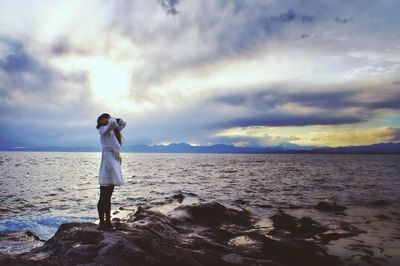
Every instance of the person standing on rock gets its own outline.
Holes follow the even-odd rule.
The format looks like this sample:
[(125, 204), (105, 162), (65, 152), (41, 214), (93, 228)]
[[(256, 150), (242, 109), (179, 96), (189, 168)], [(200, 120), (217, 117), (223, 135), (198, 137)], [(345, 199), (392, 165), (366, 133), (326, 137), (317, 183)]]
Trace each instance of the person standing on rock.
[(121, 169), (121, 164), (122, 162), (120, 154), (120, 149), (122, 142), (121, 130), (126, 126), (126, 122), (119, 118), (115, 118), (106, 113), (102, 113), (98, 118), (96, 128), (98, 129), (100, 136), (100, 140), (102, 148), (102, 154), (98, 182), (100, 186), (100, 195), (98, 203), (99, 225), (99, 230), (112, 230), (111, 217), (111, 198), (115, 186), (123, 185), (123, 181)]

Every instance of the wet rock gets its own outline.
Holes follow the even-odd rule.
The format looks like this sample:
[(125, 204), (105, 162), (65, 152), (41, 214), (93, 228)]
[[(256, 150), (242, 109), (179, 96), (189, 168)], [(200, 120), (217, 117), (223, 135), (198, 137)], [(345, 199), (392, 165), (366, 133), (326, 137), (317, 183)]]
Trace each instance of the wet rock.
[(354, 236), (362, 233), (366, 233), (366, 231), (362, 230), (351, 224), (343, 221), (339, 223), (341, 229), (346, 231), (352, 233)]
[(327, 212), (342, 212), (347, 209), (346, 207), (339, 205), (334, 202), (335, 203), (331, 203), (323, 201), (321, 202), (319, 202), (314, 208), (320, 211)]
[(278, 241), (265, 237), (263, 241), (263, 250), (266, 255), (266, 257), (281, 264), (279, 265), (310, 265), (308, 266), (316, 265), (342, 265), (342, 264), (339, 258), (327, 255), (325, 251), (317, 245), (313, 243), (304, 241), (293, 241), (289, 240), (285, 241)]
[(241, 205), (245, 205), (248, 203), (244, 200), (242, 199), (238, 199), (233, 202), (236, 204)]
[(146, 263), (146, 253), (139, 248), (135, 245), (124, 239), (120, 239), (113, 243), (105, 244), (103, 248), (100, 249), (95, 260), (96, 263), (100, 265), (132, 265), (132, 261), (133, 262), (138, 265), (142, 265)]
[(357, 236), (362, 233), (366, 233), (365, 231), (361, 230), (353, 225), (349, 223), (345, 222), (340, 222), (339, 227), (325, 232), (319, 235), (323, 244), (329, 243), (330, 241), (337, 240), (343, 238), (345, 238)]
[(41, 239), (36, 235), (32, 232), (28, 230), (26, 232), (25, 230), (25, 235), (28, 237), (30, 237), (34, 239), (35, 240), (44, 242), (45, 241)]
[(238, 224), (236, 225), (250, 226), (251, 218), (249, 212), (244, 210), (228, 209), (220, 203), (214, 202), (199, 204), (178, 207), (179, 210), (184, 210), (188, 212), (191, 218), (191, 222), (195, 224), (199, 224), (207, 226), (217, 226), (223, 223)]
[(39, 266), (44, 265), (42, 266), (50, 265), (49, 263), (32, 261), (33, 260), (23, 258), (19, 255), (15, 255), (17, 256), (2, 254), (0, 252), (0, 265), (11, 265), (28, 266), (35, 265)]
[(30, 231), (22, 231), (20, 232), (10, 232), (0, 233), (0, 252), (11, 252), (14, 254), (19, 253), (26, 252), (34, 248), (39, 247), (43, 245), (45, 241), (42, 240), (36, 235)]
[(156, 205), (162, 205), (171, 203), (175, 201), (182, 203), (185, 197), (181, 192), (170, 197), (164, 197), (166, 198), (162, 201), (152, 201), (151, 204)]
[(304, 217), (299, 219), (293, 216), (287, 214), (281, 211), (279, 213), (272, 216), (271, 219), (273, 222), (274, 230), (271, 232), (279, 234), (282, 230), (288, 232), (295, 237), (300, 237), (305, 238), (312, 237), (316, 235), (324, 232), (328, 230), (328, 229), (321, 225), (319, 223), (308, 217)]
[(69, 249), (65, 254), (66, 259), (63, 261), (68, 262), (66, 263), (70, 265), (83, 264), (89, 262), (90, 262), (95, 258), (99, 248), (95, 245), (88, 244), (88, 245), (84, 244), (82, 245), (80, 244), (76, 244), (73, 248)]
[[(99, 231), (96, 224), (90, 223), (69, 223), (61, 225), (55, 235), (42, 246), (24, 254), (16, 256), (6, 255), (0, 255), (0, 265), (75, 265), (79, 264), (90, 265), (172, 265), (182, 266), (217, 265), (273, 265), (277, 266), (282, 265), (341, 265), (339, 259), (326, 253), (324, 248), (316, 242), (290, 237), (279, 240), (273, 239), (257, 231), (253, 224), (252, 214), (243, 209), (225, 206), (214, 202), (177, 207), (171, 216), (153, 210), (147, 206), (138, 207), (137, 211), (126, 221), (114, 222), (115, 231)], [(274, 225), (283, 230), (288, 230), (294, 235), (311, 235), (324, 230), (320, 225), (310, 218), (297, 218), (281, 212), (274, 217)]]
[(176, 200), (180, 203), (182, 203), (185, 197), (182, 193), (178, 193), (180, 194), (176, 194), (172, 196), (172, 199)]
[(382, 207), (386, 207), (390, 206), (390, 203), (384, 200), (375, 200), (377, 201), (372, 201), (367, 205), (370, 207), (377, 208)]
[(321, 235), (321, 240), (322, 238), (323, 243), (328, 243), (331, 241), (337, 240), (343, 238), (351, 237), (356, 235), (358, 235), (353, 233), (344, 231), (345, 232), (332, 232), (324, 234)]
[(270, 217), (273, 224), (274, 229), (269, 232), (273, 235), (285, 238), (290, 237), (298, 240), (302, 240), (310, 238), (314, 238), (316, 243), (324, 245), (331, 241), (336, 240), (343, 238), (353, 237), (366, 232), (349, 223), (345, 222), (340, 222), (336, 228), (329, 228), (320, 224), (316, 221), (308, 217), (298, 218), (285, 213), (281, 209), (278, 213)]
[(268, 204), (255, 204), (256, 207), (268, 209), (266, 208), (270, 209), (268, 208), (273, 208), (273, 206)]
[(374, 216), (380, 220), (391, 220), (391, 218), (385, 215), (382, 214)]

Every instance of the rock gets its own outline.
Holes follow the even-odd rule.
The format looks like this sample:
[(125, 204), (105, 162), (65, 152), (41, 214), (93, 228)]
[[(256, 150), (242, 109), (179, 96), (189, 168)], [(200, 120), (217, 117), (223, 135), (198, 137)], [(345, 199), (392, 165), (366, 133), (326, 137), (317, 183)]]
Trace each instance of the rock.
[(242, 199), (238, 199), (233, 202), (236, 204), (241, 205), (245, 205), (248, 203), (244, 200)]
[(182, 203), (185, 197), (182, 193), (178, 193), (180, 194), (176, 194), (171, 197), (176, 200), (180, 203)]
[(179, 194), (176, 194), (170, 197), (166, 197), (164, 201), (153, 201), (152, 204), (157, 204), (161, 205), (171, 203), (174, 201), (179, 201), (177, 202), (182, 203), (185, 197), (182, 193), (177, 193)]
[(133, 262), (138, 265), (145, 265), (146, 261), (147, 261), (146, 257), (146, 253), (126, 239), (120, 239), (113, 243), (104, 244), (104, 247), (100, 249), (95, 260), (96, 264), (103, 265), (132, 265), (132, 261)]
[(375, 200), (377, 201), (373, 201), (367, 204), (370, 207), (377, 208), (382, 207), (386, 207), (390, 206), (390, 203), (384, 200)]
[(337, 240), (343, 238), (353, 237), (358, 235), (362, 233), (366, 233), (365, 231), (361, 230), (353, 225), (349, 223), (345, 222), (340, 222), (339, 227), (325, 232), (319, 235), (320, 238), (322, 243), (325, 244), (329, 243), (330, 241)]
[(10, 251), (14, 253), (23, 253), (43, 245), (45, 241), (41, 239), (31, 231), (27, 230), (28, 231), (12, 232), (8, 232), (0, 233), (0, 252), (5, 252)]
[(279, 213), (272, 216), (271, 219), (273, 222), (274, 229), (273, 232), (278, 234), (283, 231), (288, 232), (295, 237), (306, 238), (312, 237), (316, 235), (324, 232), (328, 230), (328, 229), (321, 225), (319, 223), (308, 217), (304, 217), (299, 219), (293, 216), (287, 214), (281, 211)]
[(287, 241), (278, 241), (265, 237), (263, 243), (263, 250), (267, 257), (272, 260), (281, 263), (280, 265), (300, 265), (309, 266), (316, 265), (314, 266), (327, 265), (342, 265), (342, 264), (339, 258), (327, 255), (325, 251), (317, 245), (313, 243), (304, 241), (298, 241), (298, 242), (289, 240)]
[(376, 215), (374, 216), (380, 220), (391, 220), (391, 218), (385, 215), (381, 214), (380, 215)]
[(280, 229), (288, 230), (289, 231), (296, 227), (297, 223), (297, 218), (293, 216), (287, 214), (281, 211), (279, 213), (272, 216), (271, 219), (273, 222), (273, 224), (274, 228), (279, 230)]
[(330, 203), (326, 202), (322, 201), (324, 202), (319, 202), (314, 208), (320, 211), (329, 212), (342, 212), (347, 209), (346, 207), (339, 205), (334, 202), (335, 203)]
[(315, 239), (315, 243), (319, 242), (320, 244), (325, 245), (331, 241), (343, 238), (353, 237), (366, 232), (356, 227), (349, 223), (345, 222), (340, 222), (338, 227), (333, 229), (329, 229), (312, 219), (308, 217), (297, 218), (293, 216), (287, 214), (280, 210), (278, 213), (270, 217), (273, 223), (274, 228), (271, 232), (271, 234), (276, 235), (287, 238), (289, 236), (294, 239), (301, 240), (307, 239), (311, 237)]
[(99, 249), (97, 245), (87, 244), (78, 244), (74, 246), (74, 248), (69, 249), (65, 254), (66, 261), (65, 259), (64, 261), (68, 263), (66, 264), (72, 265), (81, 264), (89, 262), (93, 260), (96, 256)]
[(22, 256), (18, 255), (17, 256), (2, 254), (0, 252), (0, 265), (8, 265), (29, 266), (35, 265), (40, 266), (44, 265), (42, 266), (50, 265), (49, 263), (32, 261), (33, 260), (23, 258)]
[(199, 224), (207, 226), (217, 226), (223, 223), (237, 224), (238, 225), (249, 226), (251, 219), (249, 213), (243, 210), (229, 209), (219, 203), (215, 202), (210, 203), (198, 204), (178, 207), (177, 209), (187, 211), (192, 219), (191, 218), (191, 222), (195, 224)]
[(25, 235), (29, 237), (31, 237), (35, 240), (44, 242), (45, 241), (41, 239), (36, 235), (32, 232), (28, 230), (26, 232), (25, 230)]
[(267, 209), (272, 208), (273, 208), (273, 206), (268, 204), (255, 204), (256, 207), (263, 208), (269, 208)]
[[(292, 237), (284, 238), (280, 240), (272, 239), (257, 231), (253, 224), (253, 218), (248, 211), (238, 208), (228, 207), (216, 202), (209, 202), (177, 207), (172, 215), (167, 215), (153, 210), (147, 206), (138, 207), (137, 211), (126, 221), (121, 221), (113, 224), (116, 230), (112, 231), (99, 231), (95, 223), (69, 223), (61, 225), (55, 235), (42, 246), (24, 254), (13, 256), (0, 254), (0, 265), (160, 265), (189, 266), (212, 265), (219, 266), (246, 265), (250, 266), (257, 265), (341, 265), (339, 259), (326, 253), (324, 249), (315, 241), (306, 241)], [(274, 225), (282, 230), (288, 230), (294, 235), (304, 235), (315, 234), (324, 229), (316, 222), (310, 218), (297, 218), (280, 212), (274, 219)]]

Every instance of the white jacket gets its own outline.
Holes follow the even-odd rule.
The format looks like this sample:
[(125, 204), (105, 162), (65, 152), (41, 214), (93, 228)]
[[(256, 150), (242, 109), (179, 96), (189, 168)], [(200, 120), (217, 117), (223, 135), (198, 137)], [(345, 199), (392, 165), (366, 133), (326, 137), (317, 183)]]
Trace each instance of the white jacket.
[(108, 124), (99, 128), (100, 140), (102, 148), (102, 155), (99, 173), (99, 179), (98, 181), (100, 186), (109, 185), (122, 185), (123, 181), (121, 169), (120, 152), (120, 145), (115, 135), (113, 130), (117, 127), (121, 130), (126, 126), (126, 122), (121, 119), (117, 123), (116, 118), (112, 117), (109, 121)]

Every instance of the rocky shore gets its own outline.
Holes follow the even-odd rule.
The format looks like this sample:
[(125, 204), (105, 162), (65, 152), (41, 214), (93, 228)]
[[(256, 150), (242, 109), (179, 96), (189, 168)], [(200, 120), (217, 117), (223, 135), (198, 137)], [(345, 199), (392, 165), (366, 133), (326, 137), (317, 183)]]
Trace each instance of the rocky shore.
[[(271, 215), (262, 221), (245, 207), (245, 203), (234, 206), (225, 206), (216, 202), (199, 202), (192, 204), (183, 204), (184, 197), (181, 193), (161, 201), (139, 206), (131, 209), (123, 208), (117, 212), (128, 214), (121, 218), (113, 218), (114, 231), (99, 231), (95, 223), (66, 223), (61, 225), (55, 235), (41, 246), (26, 253), (16, 255), (0, 254), (0, 265), (175, 265), (308, 265), (346, 265), (352, 262), (331, 254), (328, 245), (333, 241), (355, 237), (367, 232), (345, 221), (333, 225), (325, 225), (308, 216), (295, 216), (287, 211), (266, 206)], [(324, 202), (315, 206), (315, 211), (331, 213), (335, 215), (345, 215), (346, 207)], [(362, 261), (366, 265), (378, 265), (383, 262), (367, 252)]]

